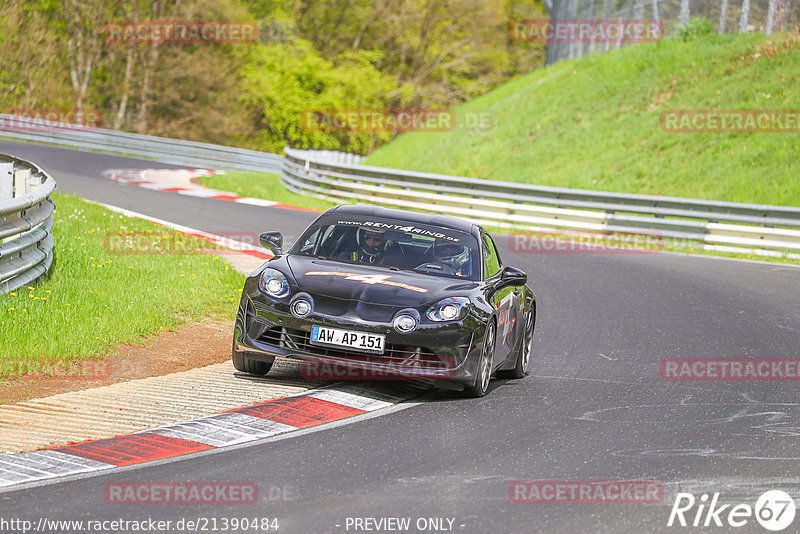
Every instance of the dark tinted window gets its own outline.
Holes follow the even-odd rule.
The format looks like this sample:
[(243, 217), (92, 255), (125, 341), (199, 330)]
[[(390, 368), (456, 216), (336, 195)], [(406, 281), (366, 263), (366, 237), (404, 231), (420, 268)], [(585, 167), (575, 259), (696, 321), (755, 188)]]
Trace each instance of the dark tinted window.
[(479, 253), (476, 239), (467, 233), (451, 229), (397, 220), (378, 220), (361, 217), (345, 217), (327, 217), (308, 229), (293, 248), (292, 253), (329, 258), (360, 264), (368, 264), (412, 270), (429, 274), (477, 280), (480, 276), (478, 264)]

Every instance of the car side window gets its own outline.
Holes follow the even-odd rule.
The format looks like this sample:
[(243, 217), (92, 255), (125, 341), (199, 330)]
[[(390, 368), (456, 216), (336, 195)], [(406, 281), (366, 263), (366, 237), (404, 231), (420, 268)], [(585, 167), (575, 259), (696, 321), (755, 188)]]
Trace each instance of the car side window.
[(316, 244), (317, 244), (321, 228), (319, 228), (311, 233), (301, 247), (299, 252), (306, 254), (312, 254)]
[(488, 278), (496, 274), (500, 271), (500, 259), (495, 246), (491, 238), (487, 234), (483, 234), (483, 258), (485, 277)]

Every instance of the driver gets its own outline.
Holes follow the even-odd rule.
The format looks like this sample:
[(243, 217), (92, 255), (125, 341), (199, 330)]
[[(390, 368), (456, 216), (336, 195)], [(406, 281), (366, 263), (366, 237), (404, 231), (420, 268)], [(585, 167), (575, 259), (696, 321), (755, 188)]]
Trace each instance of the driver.
[(469, 276), (471, 271), (470, 266), (470, 252), (467, 246), (444, 239), (438, 238), (434, 241), (433, 252), (433, 261), (441, 263), (451, 268), (457, 276)]
[(358, 229), (356, 239), (358, 247), (355, 251), (343, 253), (340, 258), (363, 263), (382, 265), (386, 261), (387, 255), (387, 242), (385, 230), (373, 228), (362, 228)]

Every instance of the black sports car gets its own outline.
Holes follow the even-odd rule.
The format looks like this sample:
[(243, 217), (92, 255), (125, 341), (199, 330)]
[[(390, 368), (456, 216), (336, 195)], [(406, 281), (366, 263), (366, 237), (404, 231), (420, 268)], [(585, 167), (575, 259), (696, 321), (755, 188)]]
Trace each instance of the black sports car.
[(282, 251), (282, 235), (274, 231), (261, 234), (261, 243), (275, 255), (246, 279), (235, 326), (232, 360), (236, 370), (263, 376), (269, 371), (276, 356), (302, 359), (303, 376), (338, 379), (399, 379), (430, 380), (440, 387), (465, 391), (472, 396), (484, 396), (493, 372), (518, 379), (525, 375), (529, 361), (536, 314), (536, 302), (524, 271), (503, 265), (493, 241), (484, 228), (456, 218), (369, 206), (336, 206), (319, 215), (288, 252)]

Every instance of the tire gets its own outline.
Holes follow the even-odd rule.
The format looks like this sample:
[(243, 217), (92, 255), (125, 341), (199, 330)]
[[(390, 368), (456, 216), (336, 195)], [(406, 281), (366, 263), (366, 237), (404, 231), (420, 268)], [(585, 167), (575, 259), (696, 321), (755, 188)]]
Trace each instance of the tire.
[(250, 358), (244, 356), (244, 362), (245, 372), (252, 375), (263, 376), (267, 374), (270, 370), (272, 366), (272, 362), (266, 362)]
[(267, 362), (248, 357), (245, 353), (235, 350), (235, 341), (232, 350), (232, 361), (234, 368), (238, 371), (258, 376), (264, 376), (269, 372), (274, 362)]
[(474, 398), (479, 398), (486, 395), (491, 377), (493, 356), (495, 347), (496, 335), (496, 327), (494, 321), (491, 321), (487, 327), (480, 359), (478, 365), (476, 372), (475, 381), (472, 385), (465, 387), (464, 392), (466, 396)]
[(523, 378), (527, 373), (528, 368), (532, 351), (532, 345), (534, 329), (534, 323), (535, 317), (532, 307), (526, 318), (525, 333), (517, 355), (515, 366), (513, 369), (503, 371), (503, 377), (515, 379)]

